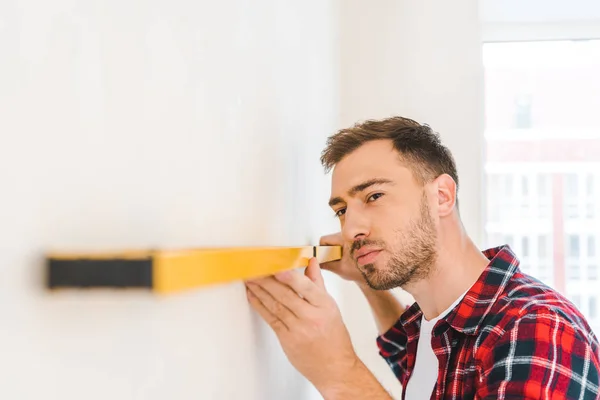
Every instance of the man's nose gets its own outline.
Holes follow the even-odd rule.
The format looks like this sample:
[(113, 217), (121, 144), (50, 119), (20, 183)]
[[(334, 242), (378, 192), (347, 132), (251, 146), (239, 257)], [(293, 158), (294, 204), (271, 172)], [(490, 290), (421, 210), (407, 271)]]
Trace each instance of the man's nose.
[(370, 232), (370, 222), (365, 214), (360, 212), (347, 210), (345, 216), (345, 222), (342, 229), (342, 234), (344, 241), (349, 242), (353, 242), (357, 239), (367, 237)]

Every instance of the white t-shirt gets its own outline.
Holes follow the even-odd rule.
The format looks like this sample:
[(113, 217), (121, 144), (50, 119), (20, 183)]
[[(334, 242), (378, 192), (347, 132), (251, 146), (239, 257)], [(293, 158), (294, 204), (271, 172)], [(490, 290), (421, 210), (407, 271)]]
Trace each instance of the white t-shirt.
[(439, 366), (438, 360), (434, 352), (431, 344), (432, 336), (432, 330), (436, 323), (450, 312), (462, 299), (468, 291), (467, 290), (451, 305), (437, 317), (429, 321), (422, 317), (415, 363), (414, 369), (405, 389), (407, 400), (418, 400), (420, 399), (429, 400), (434, 387), (437, 381)]

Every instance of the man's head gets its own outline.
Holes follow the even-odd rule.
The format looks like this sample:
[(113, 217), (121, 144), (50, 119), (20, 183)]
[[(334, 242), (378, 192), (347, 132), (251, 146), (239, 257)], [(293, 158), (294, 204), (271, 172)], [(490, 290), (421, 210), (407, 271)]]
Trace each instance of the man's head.
[(370, 286), (376, 289), (387, 289), (406, 285), (427, 277), (433, 269), (437, 258), (438, 239), (441, 233), (440, 227), (445, 218), (457, 212), (458, 177), (454, 160), (449, 150), (441, 144), (439, 136), (427, 126), (406, 118), (394, 117), (382, 120), (370, 120), (338, 132), (329, 138), (320, 159), (327, 172), (333, 168), (331, 206), (341, 223), (345, 247)]

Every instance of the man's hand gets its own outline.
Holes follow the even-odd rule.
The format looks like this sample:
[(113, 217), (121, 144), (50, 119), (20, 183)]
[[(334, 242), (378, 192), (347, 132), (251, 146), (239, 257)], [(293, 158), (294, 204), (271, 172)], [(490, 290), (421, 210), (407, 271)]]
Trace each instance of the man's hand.
[[(333, 272), (345, 280), (353, 281), (362, 286), (366, 286), (367, 284), (364, 277), (359, 270), (355, 263), (351, 258), (349, 249), (347, 247), (343, 249), (342, 255), (342, 259), (338, 261), (333, 261), (321, 264), (321, 267), (326, 270)], [(335, 233), (337, 234), (332, 234), (321, 237), (320, 242), (320, 246), (343, 246), (343, 241), (341, 233)]]
[(335, 301), (326, 290), (318, 262), (315, 258), (311, 258), (304, 275), (291, 271), (252, 281), (246, 282), (249, 302), (252, 306), (271, 327), (276, 334), (286, 355), (294, 367), (316, 386), (322, 394), (337, 390), (341, 386), (359, 369), (361, 363), (354, 350), (346, 327), (343, 322), (339, 309)]
[[(351, 257), (349, 249), (347, 247), (343, 249), (341, 260), (324, 263), (320, 267), (335, 273), (344, 279), (355, 282), (364, 294), (372, 310), (380, 335), (389, 330), (397, 322), (401, 315), (407, 307), (401, 304), (399, 300), (388, 290), (383, 291), (375, 290), (371, 288)], [(343, 241), (341, 233), (323, 236), (320, 240), (320, 245), (334, 245), (343, 246)]]

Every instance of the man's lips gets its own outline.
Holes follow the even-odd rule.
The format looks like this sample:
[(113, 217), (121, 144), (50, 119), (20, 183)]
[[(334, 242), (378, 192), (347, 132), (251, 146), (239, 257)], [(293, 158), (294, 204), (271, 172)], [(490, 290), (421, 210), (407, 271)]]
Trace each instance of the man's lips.
[(378, 255), (382, 250), (378, 249), (361, 249), (355, 253), (357, 262), (362, 265), (367, 264), (374, 262), (374, 261)]

